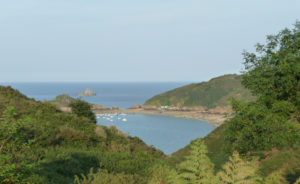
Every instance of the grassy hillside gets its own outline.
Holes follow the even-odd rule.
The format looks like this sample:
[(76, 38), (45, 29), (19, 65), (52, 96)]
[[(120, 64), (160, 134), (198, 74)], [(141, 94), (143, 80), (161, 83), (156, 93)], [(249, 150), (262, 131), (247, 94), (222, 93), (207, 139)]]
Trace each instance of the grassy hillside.
[(146, 101), (144, 105), (169, 106), (191, 107), (198, 106), (203, 106), (209, 108), (213, 108), (217, 106), (228, 106), (230, 97), (234, 97), (238, 99), (246, 101), (254, 99), (250, 92), (241, 85), (241, 76), (232, 74), (233, 75), (226, 75), (209, 80), (211, 81), (194, 84), (187, 85), (164, 93), (156, 96)]
[(41, 102), (30, 99), (10, 87), (0, 87), (0, 183), (73, 183), (74, 176), (89, 173), (90, 168), (101, 169), (105, 173), (129, 176), (138, 183), (144, 183), (148, 176), (148, 169), (164, 157), (163, 153), (145, 144), (137, 137), (130, 137), (113, 127), (109, 127), (97, 126), (88, 119), (84, 117), (79, 117), (70, 113), (63, 113), (50, 103), (46, 102)]

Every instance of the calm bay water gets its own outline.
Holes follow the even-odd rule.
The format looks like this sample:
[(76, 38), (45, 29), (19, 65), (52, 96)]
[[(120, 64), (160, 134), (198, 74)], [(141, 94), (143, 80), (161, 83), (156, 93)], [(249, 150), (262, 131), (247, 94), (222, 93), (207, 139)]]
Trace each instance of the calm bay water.
[[(157, 115), (127, 114), (129, 115), (115, 115), (97, 116), (98, 124), (109, 126), (109, 125), (113, 125), (122, 131), (132, 136), (136, 136), (142, 139), (147, 145), (152, 145), (161, 150), (166, 154), (170, 154), (185, 146), (190, 143), (190, 141), (195, 139), (199, 137), (204, 137), (214, 129), (212, 125), (203, 120), (188, 119), (182, 118), (177, 118), (169, 116)], [(128, 121), (123, 121), (125, 119)]]
[[(181, 86), (188, 83), (0, 83), (0, 85), (9, 85), (31, 98), (35, 98), (37, 100), (51, 100), (56, 96), (62, 94), (67, 94), (74, 97), (88, 87), (98, 94), (93, 97), (85, 97), (82, 99), (92, 103), (104, 105), (109, 107), (118, 106), (124, 109), (129, 107), (134, 104), (143, 104), (148, 99), (155, 95)], [(161, 150), (165, 153), (169, 154), (174, 152), (190, 143), (190, 141), (198, 137), (204, 137), (214, 129), (212, 125), (202, 120), (197, 120), (181, 118), (176, 118), (168, 116), (152, 115), (128, 114), (130, 115), (117, 115), (97, 116), (98, 124), (105, 125), (114, 125), (124, 132), (132, 136), (136, 136), (140, 138), (149, 145), (152, 145)], [(128, 121), (121, 121), (125, 118)]]

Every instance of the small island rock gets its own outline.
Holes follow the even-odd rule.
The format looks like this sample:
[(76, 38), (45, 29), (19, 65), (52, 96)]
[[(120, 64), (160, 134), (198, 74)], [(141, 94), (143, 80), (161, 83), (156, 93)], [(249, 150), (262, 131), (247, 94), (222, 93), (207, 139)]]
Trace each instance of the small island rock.
[(77, 96), (83, 97), (86, 96), (96, 96), (96, 92), (95, 94), (91, 89), (87, 88), (83, 93), (79, 93)]
[(142, 106), (138, 104), (137, 105), (133, 105), (128, 109), (141, 109), (142, 107)]
[(113, 105), (112, 110), (119, 110), (119, 107), (118, 106), (114, 106)]

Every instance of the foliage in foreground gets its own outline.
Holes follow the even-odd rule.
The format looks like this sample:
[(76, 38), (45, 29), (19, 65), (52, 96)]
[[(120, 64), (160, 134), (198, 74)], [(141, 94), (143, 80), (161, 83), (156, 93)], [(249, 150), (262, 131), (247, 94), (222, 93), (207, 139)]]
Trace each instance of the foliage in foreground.
[[(300, 49), (300, 22), (297, 21), (293, 30), (285, 29), (275, 35), (268, 36), (266, 45), (258, 44), (256, 48), (257, 53), (244, 52), (245, 64), (245, 71), (242, 82), (251, 92), (257, 96), (257, 100), (253, 102), (240, 102), (233, 100), (232, 106), (236, 113), (234, 117), (227, 122), (227, 127), (225, 135), (225, 149), (230, 152), (236, 150), (243, 154), (258, 155), (262, 159), (269, 156), (265, 154), (272, 150), (280, 150), (281, 153), (285, 150), (291, 150), (299, 154), (300, 142)], [(296, 178), (300, 176), (300, 172), (295, 165), (287, 165), (284, 167), (290, 167), (292, 171), (287, 176), (290, 182), (294, 182)], [(284, 161), (289, 164), (290, 157)], [(278, 160), (281, 165), (283, 168), (282, 161)], [(273, 162), (277, 168), (278, 163)], [(298, 157), (296, 163), (300, 162)]]
[[(191, 145), (191, 150), (190, 155), (187, 156), (185, 161), (180, 164), (176, 169), (172, 169), (168, 165), (161, 163), (154, 166), (151, 170), (151, 174), (147, 182), (148, 184), (220, 184), (218, 183), (227, 184), (285, 184), (287, 182), (283, 176), (282, 170), (277, 170), (265, 177), (263, 177), (259, 171), (259, 161), (255, 158), (246, 157), (242, 158), (238, 152), (234, 152), (230, 157), (228, 162), (225, 163), (220, 171), (216, 173), (214, 170), (214, 166), (207, 155), (207, 148), (203, 140), (197, 138)], [(125, 174), (110, 174), (103, 170), (99, 170), (95, 174), (92, 169), (91, 172), (86, 176), (82, 175), (81, 178), (76, 175), (75, 184), (115, 184), (119, 183), (122, 184), (141, 183), (146, 181), (138, 176), (129, 176)], [(297, 180), (296, 182), (293, 184), (297, 184)]]
[(17, 91), (9, 87), (0, 87), (0, 174), (0, 183), (10, 184), (15, 183), (73, 183), (75, 175), (88, 174), (90, 168), (101, 169), (112, 175), (120, 175), (137, 176), (143, 178), (148, 178), (148, 169), (154, 165), (164, 157), (162, 153), (144, 144), (140, 139), (129, 137), (113, 127), (96, 126), (93, 121), (86, 117), (67, 113), (63, 113), (50, 103), (34, 101), (21, 94)]
[(299, 49), (300, 41), (300, 24), (298, 21), (293, 30), (285, 29), (278, 34), (273, 36), (268, 36), (266, 45), (259, 44), (256, 46), (257, 54), (244, 52), (246, 73), (243, 76), (243, 84), (255, 94), (259, 97), (255, 102), (245, 103), (233, 102), (233, 108), (237, 115), (229, 121), (227, 139), (231, 149), (236, 149), (240, 152), (245, 153), (249, 151), (264, 150), (276, 147), (285, 146), (290, 146), (299, 143), (300, 93), (300, 53)]
[(204, 142), (198, 139), (191, 144), (191, 148), (190, 155), (187, 156), (185, 161), (182, 162), (179, 166), (180, 178), (183, 184), (184, 183), (188, 183), (191, 181), (195, 181), (195, 183), (205, 183), (210, 184), (217, 183), (217, 182), (214, 175), (214, 166), (207, 155), (207, 148)]

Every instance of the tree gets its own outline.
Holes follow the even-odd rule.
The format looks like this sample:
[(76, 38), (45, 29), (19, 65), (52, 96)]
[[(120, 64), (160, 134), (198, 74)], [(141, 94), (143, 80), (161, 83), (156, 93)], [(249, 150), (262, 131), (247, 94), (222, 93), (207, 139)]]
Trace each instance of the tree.
[(72, 108), (72, 112), (78, 116), (79, 117), (85, 117), (89, 119), (94, 123), (97, 123), (95, 115), (92, 111), (92, 108), (90, 104), (82, 100), (78, 99), (74, 101), (73, 101), (69, 104), (69, 108), (70, 107)]
[(250, 89), (253, 94), (257, 96), (257, 100), (253, 102), (243, 103), (233, 101), (232, 105), (236, 115), (227, 122), (226, 144), (229, 151), (236, 150), (240, 153), (246, 153), (250, 151), (255, 151), (264, 150), (272, 148), (279, 148), (284, 146), (296, 144), (300, 142), (299, 132), (300, 112), (300, 23), (296, 21), (295, 28), (291, 30), (285, 29), (280, 32), (276, 35), (267, 36), (267, 40), (265, 45), (261, 44), (257, 44), (256, 49), (257, 53), (252, 53), (244, 52), (245, 66), (242, 83), (246, 88)]
[(157, 164), (152, 168), (151, 177), (150, 181), (147, 183), (152, 184), (179, 184), (178, 178), (177, 176), (177, 172), (166, 165), (162, 164)]
[(265, 45), (261, 44), (256, 44), (256, 49), (257, 53), (252, 53), (244, 52), (245, 66), (245, 73), (242, 82), (246, 88), (250, 89), (255, 95), (263, 96), (267, 103), (272, 100), (287, 101), (295, 105), (300, 110), (300, 35), (300, 22), (297, 21), (293, 30), (285, 29), (278, 33), (280, 34), (267, 36), (267, 40)]
[(291, 108), (288, 103), (281, 102), (277, 102), (273, 104), (271, 108), (269, 108), (262, 102), (258, 100), (258, 101), (248, 103), (244, 103), (233, 100), (232, 105), (236, 116), (227, 121), (227, 127), (225, 137), (225, 144), (226, 151), (232, 152), (234, 150), (244, 154), (250, 151), (258, 151), (267, 150), (276, 147), (278, 148), (283, 146), (295, 144), (299, 140), (299, 136), (297, 128), (295, 124), (289, 121), (290, 117), (288, 114)]
[(255, 184), (261, 181), (261, 179), (258, 175), (257, 173), (258, 167), (258, 161), (256, 160), (246, 161), (240, 158), (238, 152), (234, 152), (232, 156), (230, 157), (228, 162), (221, 167), (224, 169), (217, 174), (222, 184)]
[(283, 176), (283, 171), (281, 170), (277, 170), (279, 171), (275, 171), (267, 176), (264, 181), (264, 184), (286, 184), (288, 183)]
[(179, 166), (179, 176), (182, 183), (197, 184), (209, 184), (218, 183), (217, 179), (214, 175), (214, 166), (207, 155), (208, 151), (207, 152), (207, 147), (204, 142), (200, 139), (196, 139), (191, 145), (190, 155), (186, 157), (186, 160), (182, 162)]

